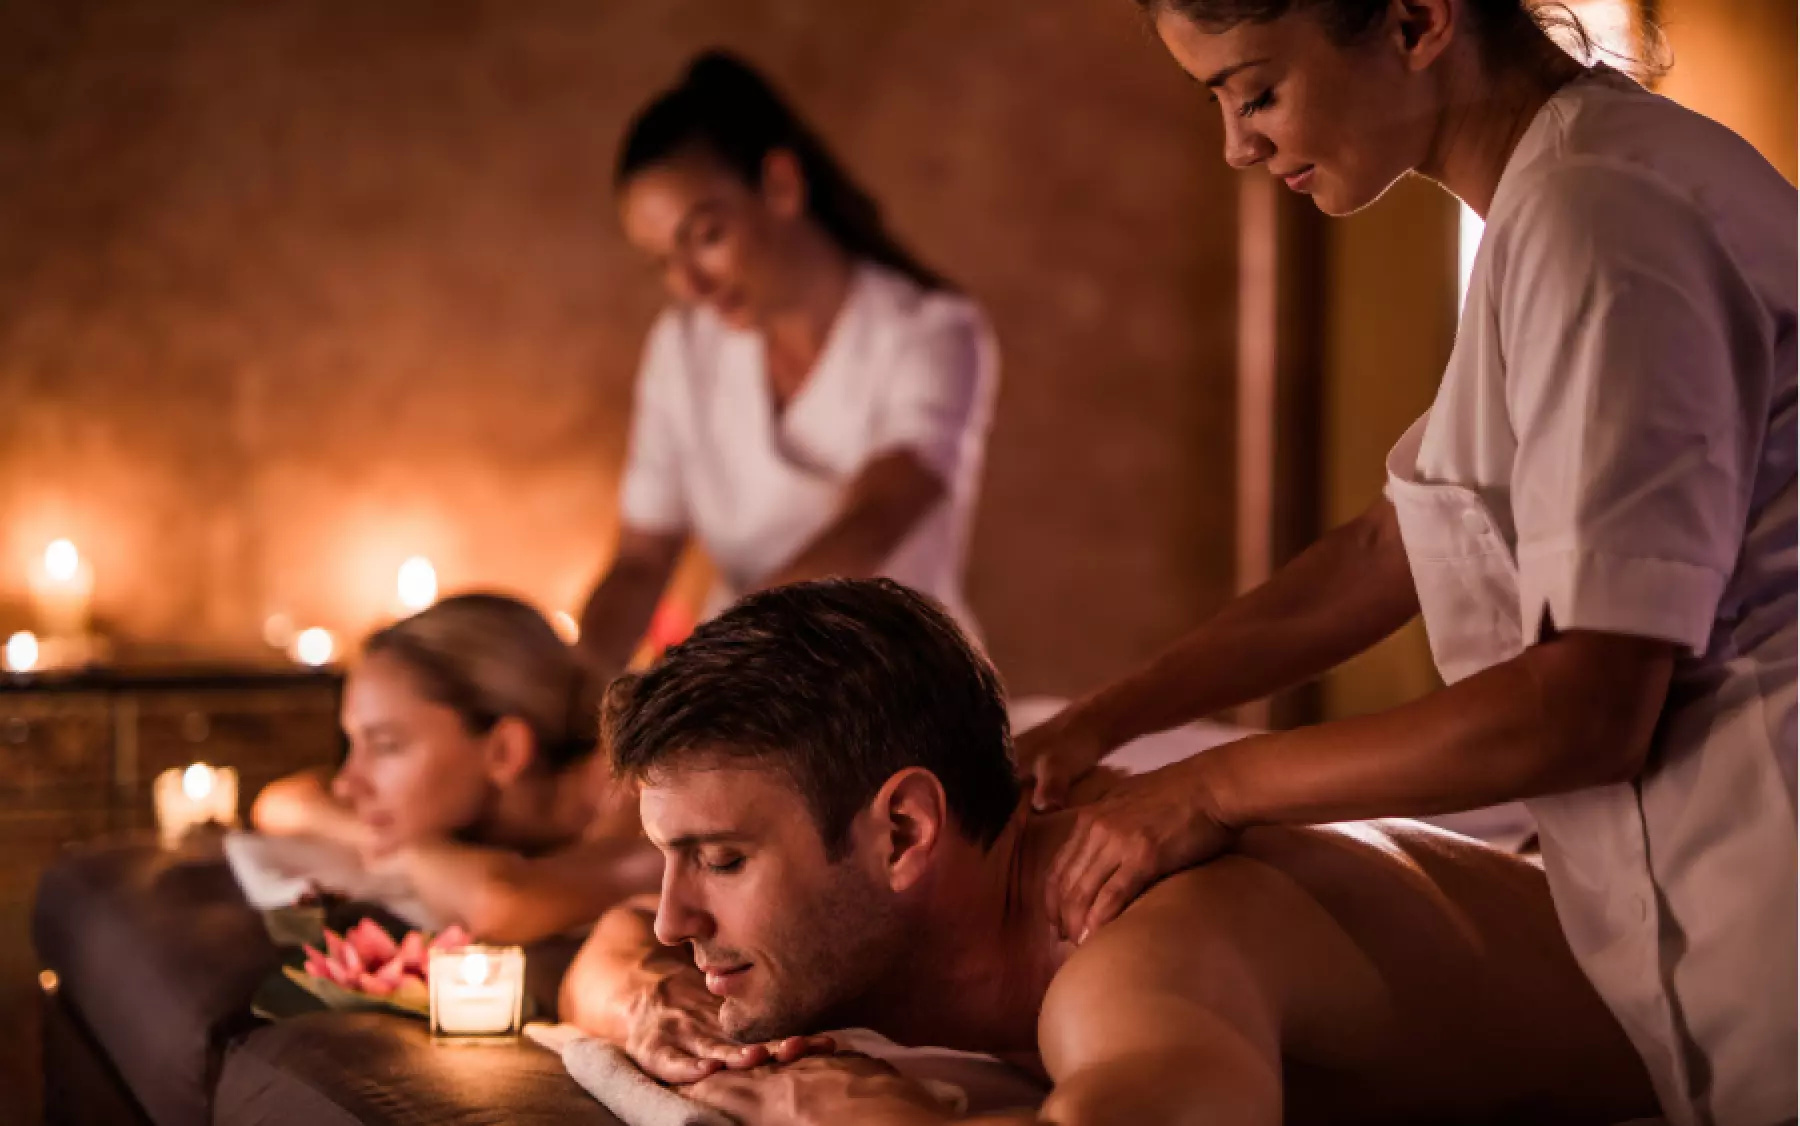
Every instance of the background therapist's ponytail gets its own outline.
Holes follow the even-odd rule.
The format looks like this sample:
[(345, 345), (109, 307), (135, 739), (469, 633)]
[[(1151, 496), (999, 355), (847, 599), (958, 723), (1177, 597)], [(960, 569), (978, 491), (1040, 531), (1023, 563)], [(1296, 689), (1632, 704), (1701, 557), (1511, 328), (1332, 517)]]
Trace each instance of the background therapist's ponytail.
[(817, 136), (753, 67), (731, 53), (715, 50), (700, 55), (690, 65), (682, 81), (641, 110), (626, 133), (617, 161), (616, 183), (622, 185), (634, 175), (696, 146), (706, 149), (747, 184), (760, 187), (765, 159), (773, 151), (784, 150), (794, 154), (806, 185), (808, 215), (847, 253), (899, 272), (926, 289), (949, 289), (949, 282), (914, 258), (887, 230), (875, 199), (854, 181)]

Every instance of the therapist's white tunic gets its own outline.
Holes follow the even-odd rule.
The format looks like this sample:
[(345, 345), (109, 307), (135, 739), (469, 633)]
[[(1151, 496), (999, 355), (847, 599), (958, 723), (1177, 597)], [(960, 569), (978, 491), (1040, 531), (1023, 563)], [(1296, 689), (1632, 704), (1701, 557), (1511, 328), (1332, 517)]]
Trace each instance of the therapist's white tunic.
[(899, 273), (862, 263), (812, 372), (781, 414), (777, 415), (760, 334), (732, 329), (706, 307), (672, 307), (660, 317), (649, 337), (638, 380), (631, 444), (619, 494), (623, 522), (643, 531), (693, 534), (707, 551), (720, 576), (704, 611), (710, 617), (787, 564), (840, 513), (849, 484), (871, 459), (902, 448), (916, 453), (945, 483), (945, 498), (907, 535), (880, 572), (940, 600), (972, 632), (961, 585), (998, 381), (997, 350), (981, 310), (962, 295), (924, 289)]
[(1389, 456), (1390, 485), (1437, 666), (1451, 683), (1515, 656), (1552, 626), (1666, 639), (1681, 650), (1646, 768), (1636, 781), (1531, 801), (1559, 916), (1577, 957), (1645, 1059), (1670, 1122), (1754, 1126), (1794, 1118), (1796, 1093), (1796, 192), (1743, 139), (1601, 67), (1562, 90), (1540, 111), (1506, 167), (1488, 220), (1452, 357), (1435, 403)]

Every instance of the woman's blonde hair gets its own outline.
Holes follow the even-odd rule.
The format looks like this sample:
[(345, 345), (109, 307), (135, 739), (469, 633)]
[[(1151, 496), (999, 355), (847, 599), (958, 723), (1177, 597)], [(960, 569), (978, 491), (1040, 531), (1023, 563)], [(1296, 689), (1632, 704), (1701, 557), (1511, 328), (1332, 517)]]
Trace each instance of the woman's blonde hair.
[(422, 696), (457, 712), (470, 734), (484, 734), (508, 715), (524, 722), (533, 733), (538, 759), (552, 771), (559, 771), (590, 756), (597, 746), (600, 691), (571, 647), (564, 643), (538, 610), (517, 599), (499, 594), (473, 593), (449, 597), (370, 636), (362, 647), (365, 656), (381, 653), (400, 661), (411, 673)]

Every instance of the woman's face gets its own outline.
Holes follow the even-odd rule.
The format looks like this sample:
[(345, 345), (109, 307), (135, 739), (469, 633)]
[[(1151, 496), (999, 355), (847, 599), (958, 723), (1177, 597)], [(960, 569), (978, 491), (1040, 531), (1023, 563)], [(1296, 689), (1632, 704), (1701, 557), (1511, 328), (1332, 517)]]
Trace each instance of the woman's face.
[(1333, 215), (1349, 214), (1371, 203), (1428, 155), (1431, 133), (1424, 86), (1418, 72), (1426, 61), (1414, 45), (1417, 30), (1407, 26), (1392, 6), (1378, 25), (1349, 46), (1335, 41), (1315, 17), (1302, 9), (1265, 23), (1243, 22), (1223, 32), (1208, 31), (1182, 15), (1163, 9), (1156, 18), (1157, 33), (1179, 64), (1213, 93), (1224, 119), (1226, 162), (1243, 170), (1260, 164), (1294, 190), (1310, 195), (1322, 212)]
[(421, 696), (410, 670), (391, 655), (380, 652), (369, 655), (347, 678), (340, 721), (350, 743), (349, 755), (333, 783), (333, 794), (351, 808), (384, 850), (427, 839), (443, 838), (472, 827), (490, 806), (495, 787), (488, 770), (487, 738), (469, 734), (456, 711)]
[(671, 297), (679, 303), (708, 305), (732, 328), (754, 329), (762, 312), (777, 302), (784, 270), (784, 226), (795, 220), (795, 201), (783, 182), (787, 172), (774, 160), (762, 187), (752, 187), (702, 150), (691, 150), (634, 174), (623, 187), (620, 203), (622, 224), (628, 240), (656, 266)]

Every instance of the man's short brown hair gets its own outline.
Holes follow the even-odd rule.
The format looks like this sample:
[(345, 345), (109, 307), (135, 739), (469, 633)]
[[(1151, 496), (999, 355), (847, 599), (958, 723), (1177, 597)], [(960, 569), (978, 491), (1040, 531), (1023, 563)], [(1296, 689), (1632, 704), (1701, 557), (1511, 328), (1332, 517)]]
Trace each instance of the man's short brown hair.
[(761, 763), (784, 772), (808, 803), (830, 855), (841, 856), (852, 821), (893, 774), (910, 766), (928, 769), (942, 783), (952, 817), (965, 835), (987, 847), (995, 843), (1020, 801), (1003, 692), (996, 672), (937, 603), (890, 580), (809, 581), (752, 595), (708, 623), (643, 673), (621, 677), (608, 691), (602, 728), (614, 771), (620, 776), (644, 780), (685, 760), (716, 755)]

